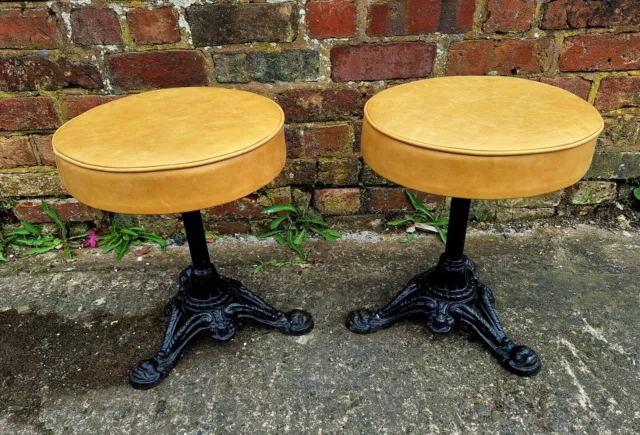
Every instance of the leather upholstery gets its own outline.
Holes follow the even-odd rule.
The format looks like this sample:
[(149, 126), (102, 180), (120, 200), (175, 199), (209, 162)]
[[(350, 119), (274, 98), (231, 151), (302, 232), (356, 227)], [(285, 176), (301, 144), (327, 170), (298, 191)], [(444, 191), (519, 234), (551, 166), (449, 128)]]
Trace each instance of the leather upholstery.
[(564, 188), (578, 181), (590, 166), (597, 138), (604, 126), (601, 116), (591, 105), (571, 93), (549, 85), (528, 80), (504, 77), (466, 76), (422, 80), (390, 88), (377, 94), (366, 103), (362, 135), (362, 155), (372, 169), (393, 182), (418, 190), (441, 195), (475, 199), (502, 199), (532, 196)]
[(235, 200), (263, 187), (279, 174), (285, 163), (284, 114), (276, 103), (264, 97), (247, 92), (218, 88), (177, 88), (149, 92), (117, 100), (90, 110), (66, 123), (54, 134), (53, 145), (62, 182), (69, 192), (81, 202), (100, 209), (123, 213), (149, 214), (176, 213), (201, 209)]

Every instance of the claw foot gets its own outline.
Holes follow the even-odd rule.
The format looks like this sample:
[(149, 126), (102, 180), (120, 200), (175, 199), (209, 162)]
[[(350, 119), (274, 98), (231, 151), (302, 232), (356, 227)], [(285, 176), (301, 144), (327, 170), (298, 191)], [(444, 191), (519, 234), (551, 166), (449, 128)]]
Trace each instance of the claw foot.
[(153, 359), (141, 361), (130, 373), (129, 382), (132, 387), (140, 390), (144, 390), (152, 388), (159, 384), (168, 374), (169, 370), (162, 369), (155, 358)]
[(541, 363), (537, 354), (530, 348), (526, 346), (515, 346), (509, 353), (509, 357), (503, 362), (503, 366), (509, 371), (515, 374), (523, 376), (531, 376), (536, 374), (541, 369)]
[(360, 310), (349, 313), (346, 323), (346, 327), (352, 332), (362, 334), (373, 333), (384, 327), (384, 323), (377, 313), (369, 310)]
[(314, 325), (312, 317), (310, 313), (300, 310), (293, 310), (285, 315), (288, 321), (286, 325), (278, 329), (283, 333), (291, 335), (302, 335), (306, 334), (312, 330)]

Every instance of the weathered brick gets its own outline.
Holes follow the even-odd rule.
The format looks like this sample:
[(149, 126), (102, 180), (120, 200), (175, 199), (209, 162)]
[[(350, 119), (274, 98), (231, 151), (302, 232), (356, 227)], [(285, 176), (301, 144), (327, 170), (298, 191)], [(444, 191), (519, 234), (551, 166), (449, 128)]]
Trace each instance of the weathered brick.
[(251, 227), (250, 223), (246, 220), (217, 220), (210, 222), (207, 226), (210, 230), (222, 235), (225, 234), (236, 234), (251, 233)]
[(276, 96), (276, 100), (282, 107), (284, 111), (288, 122), (330, 121), (335, 120), (343, 120), (361, 116), (364, 103), (364, 99), (362, 94), (359, 90), (353, 89), (328, 89), (322, 90), (300, 89), (298, 90), (291, 90), (280, 93)]
[(247, 83), (251, 81), (266, 82), (286, 81), (290, 82), (299, 81), (316, 81), (320, 73), (319, 66), (319, 52), (311, 50), (286, 50), (279, 52), (267, 52), (263, 51), (244, 53), (221, 53), (213, 55), (215, 79), (221, 83)]
[(187, 20), (190, 26), (194, 44), (198, 47), (216, 45), (237, 44), (251, 42), (291, 42), (296, 38), (298, 17), (297, 6), (291, 2), (283, 3), (242, 3), (238, 4), (222, 3), (199, 5), (193, 5), (187, 8)]
[(320, 39), (334, 37), (351, 37), (356, 35), (356, 3), (351, 0), (330, 0), (328, 1), (311, 1), (306, 3), (306, 18), (308, 25), (308, 33), (310, 37)]
[(53, 150), (52, 143), (52, 139), (53, 135), (33, 135), (32, 138), (35, 145), (38, 153), (40, 157), (40, 160), (43, 165), (56, 166), (55, 157)]
[(564, 89), (576, 95), (585, 100), (587, 100), (591, 86), (591, 81), (585, 79), (580, 77), (545, 77), (534, 80)]
[(602, 80), (595, 101), (595, 105), (599, 110), (606, 111), (614, 110), (623, 108), (640, 107), (640, 76), (633, 77), (607, 77)]
[(640, 33), (626, 33), (622, 34), (588, 34), (565, 38), (559, 61), (560, 71), (598, 71), (631, 70), (640, 68)]
[(194, 86), (206, 86), (208, 82), (204, 60), (199, 52), (190, 50), (178, 50), (174, 51), (155, 51), (151, 52), (115, 54), (107, 57), (106, 62), (112, 86), (126, 90)]
[(354, 46), (345, 45), (334, 47), (331, 51), (332, 78), (336, 81), (346, 81), (377, 80), (426, 77), (431, 73), (435, 59), (436, 51), (436, 44), (409, 42), (411, 43), (365, 44)]
[(444, 33), (464, 33), (469, 31), (472, 29), (476, 5), (476, 0), (443, 0), (441, 10), (439, 28), (439, 32)]
[(47, 97), (31, 97), (26, 98), (0, 99), (0, 131), (36, 130), (43, 129), (54, 129), (60, 125), (58, 114), (56, 112), (52, 100)]
[(632, 113), (610, 115), (604, 117), (605, 127), (603, 133), (600, 135), (598, 145), (599, 149), (613, 151), (631, 151), (640, 152), (640, 115)]
[(606, 203), (612, 203), (616, 196), (616, 182), (598, 181), (582, 181), (568, 189), (570, 197), (570, 203), (574, 205), (590, 205)]
[(441, 9), (441, 0), (391, 0), (383, 3), (375, 3), (370, 5), (369, 10), (370, 19), (367, 32), (369, 35), (378, 36), (393, 36), (430, 33), (437, 31), (439, 26), (439, 21)]
[(96, 67), (90, 64), (72, 63), (62, 59), (55, 62), (40, 56), (13, 56), (0, 58), (0, 90), (13, 92), (32, 91), (40, 89), (47, 90), (57, 90), (71, 85), (88, 89), (99, 89), (103, 87), (101, 75)]
[(123, 97), (119, 96), (103, 96), (87, 95), (79, 96), (75, 96), (65, 96), (61, 98), (62, 107), (66, 119), (71, 119), (91, 109)]
[(361, 205), (360, 200), (360, 190), (357, 188), (339, 188), (337, 189), (317, 189), (314, 193), (314, 205), (322, 214), (329, 215), (339, 215), (356, 214), (359, 210)]
[(521, 32), (529, 30), (531, 28), (536, 9), (536, 0), (489, 0), (487, 6), (488, 17), (482, 27), (485, 32)]
[(53, 170), (38, 171), (19, 169), (14, 169), (0, 173), (0, 198), (23, 197), (60, 196), (68, 195), (68, 192), (63, 187), (57, 172)]
[(395, 184), (381, 176), (371, 169), (368, 165), (364, 164), (362, 171), (362, 176), (361, 180), (364, 185), (372, 186), (381, 185), (391, 185)]
[(564, 192), (562, 189), (551, 193), (525, 198), (520, 198), (497, 201), (497, 206), (511, 208), (537, 208), (554, 207), (559, 205), (562, 199)]
[(32, 166), (37, 164), (37, 162), (29, 144), (29, 138), (25, 136), (4, 137), (0, 136), (0, 169), (6, 169), (24, 166)]
[(269, 184), (269, 187), (279, 187), (289, 185), (312, 185), (316, 183), (317, 176), (316, 160), (293, 159), (291, 160), (287, 160), (283, 169), (276, 179)]
[(529, 221), (553, 217), (555, 214), (555, 208), (505, 208), (497, 211), (494, 219), (498, 222)]
[(318, 163), (318, 182), (327, 185), (353, 186), (358, 184), (359, 175), (361, 167), (360, 160), (352, 158), (353, 159), (320, 159)]
[(629, 179), (640, 178), (640, 153), (628, 152), (596, 152), (590, 168), (584, 179), (607, 179), (611, 180), (618, 179)]
[(541, 25), (545, 29), (560, 29), (594, 27), (604, 27), (626, 25), (640, 24), (640, 3), (636, 0), (552, 0), (547, 4)]
[(45, 10), (25, 10), (17, 9), (6, 9), (0, 10), (0, 48), (31, 49), (47, 49), (58, 48), (60, 41), (60, 37), (57, 24), (57, 20), (54, 15), (50, 14)]
[(173, 43), (180, 40), (180, 31), (178, 23), (178, 15), (175, 9), (171, 7), (161, 7), (156, 9), (136, 8), (130, 9), (127, 13), (127, 23), (135, 42), (139, 44), (154, 44)]
[(353, 154), (353, 142), (350, 129), (348, 125), (343, 124), (325, 127), (301, 128), (289, 128), (286, 130), (287, 150), (288, 158), (332, 157), (345, 157)]
[(527, 40), (483, 40), (463, 41), (452, 44), (450, 49), (447, 75), (482, 75), (490, 73), (496, 73), (502, 75), (539, 73), (547, 71), (551, 63), (553, 43), (550, 38), (542, 38)]
[[(368, 212), (384, 212), (406, 210), (414, 210), (404, 188), (380, 187), (382, 188), (369, 188), (367, 191), (367, 198), (365, 206)], [(445, 198), (440, 196), (414, 191), (412, 190), (418, 200), (429, 209), (434, 210), (439, 206), (444, 204)]]
[(232, 202), (206, 209), (205, 212), (209, 214), (209, 216), (217, 218), (233, 217), (238, 218), (246, 218), (262, 216), (261, 212), (265, 206), (260, 203), (258, 195), (250, 195)]
[(120, 25), (117, 13), (114, 10), (106, 8), (88, 8), (77, 9), (72, 11), (70, 16), (73, 42), (82, 45), (110, 45), (122, 43), (122, 38)]
[[(50, 208), (57, 214), (60, 219), (66, 222), (84, 222), (93, 221), (92, 210), (86, 205), (72, 198), (66, 199), (50, 199), (45, 201)], [(44, 212), (40, 201), (30, 200), (19, 200), (12, 210), (20, 221), (26, 221), (36, 223), (52, 222), (53, 220)]]

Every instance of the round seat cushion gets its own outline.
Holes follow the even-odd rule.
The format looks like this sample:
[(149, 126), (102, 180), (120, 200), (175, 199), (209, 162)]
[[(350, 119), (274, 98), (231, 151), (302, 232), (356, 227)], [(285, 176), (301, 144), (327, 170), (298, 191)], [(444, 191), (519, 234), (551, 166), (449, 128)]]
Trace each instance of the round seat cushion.
[(390, 88), (375, 95), (366, 103), (362, 135), (362, 154), (368, 165), (376, 172), (393, 182), (418, 190), (440, 195), (474, 199), (502, 199), (534, 196), (567, 187), (582, 178), (590, 166), (597, 138), (604, 126), (601, 116), (593, 106), (567, 91), (531, 80), (489, 76), (462, 76), (421, 80)]
[(278, 105), (267, 98), (248, 92), (218, 88), (176, 88), (148, 92), (120, 99), (92, 109), (64, 124), (53, 136), (53, 147), (62, 182), (69, 192), (81, 202), (103, 210), (124, 213), (147, 214), (176, 213), (197, 210), (231, 201), (251, 193), (273, 180), (283, 168), (286, 156), (284, 133), (284, 114)]

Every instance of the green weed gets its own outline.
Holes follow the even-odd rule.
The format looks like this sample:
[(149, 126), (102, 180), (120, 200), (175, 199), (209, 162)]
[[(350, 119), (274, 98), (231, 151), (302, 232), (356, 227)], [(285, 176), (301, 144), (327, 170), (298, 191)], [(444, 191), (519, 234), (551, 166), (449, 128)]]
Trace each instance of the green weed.
[[(418, 225), (427, 230), (437, 232), (443, 243), (446, 243), (448, 221), (448, 217), (437, 219), (434, 216), (424, 205), (420, 203), (413, 193), (405, 189), (405, 191), (410, 200), (413, 207), (419, 213), (412, 215), (405, 215), (405, 217), (400, 219), (387, 222), (387, 225), (394, 226), (407, 225), (408, 227), (412, 226), (414, 227)], [(407, 243), (415, 238), (415, 232), (407, 232), (406, 239), (401, 242), (403, 243)]]
[(158, 244), (165, 251), (167, 244), (163, 238), (156, 234), (151, 232), (146, 232), (142, 227), (119, 227), (112, 223), (109, 227), (109, 234), (101, 236), (97, 244), (98, 247), (103, 247), (102, 254), (108, 253), (112, 250), (116, 252), (117, 259), (120, 260), (125, 254), (129, 252), (131, 246), (138, 246), (145, 242), (150, 242)]

